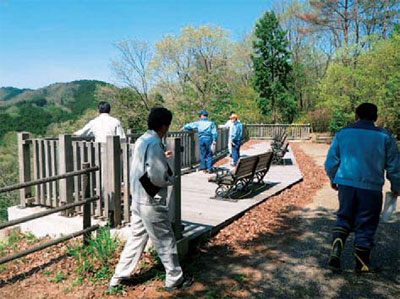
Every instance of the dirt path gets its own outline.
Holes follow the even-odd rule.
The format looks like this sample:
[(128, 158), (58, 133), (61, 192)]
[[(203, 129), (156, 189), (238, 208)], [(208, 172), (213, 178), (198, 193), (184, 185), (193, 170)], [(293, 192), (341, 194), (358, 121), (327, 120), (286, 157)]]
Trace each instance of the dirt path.
[[(308, 204), (285, 211), (281, 214), (281, 222), (277, 229), (270, 232), (257, 233), (255, 238), (249, 241), (240, 240), (238, 244), (231, 246), (224, 246), (221, 242), (209, 247), (206, 256), (199, 257), (198, 268), (203, 269), (197, 280), (204, 286), (205, 290), (193, 291), (180, 295), (184, 298), (188, 295), (205, 296), (210, 298), (231, 297), (266, 298), (399, 298), (400, 293), (399, 282), (399, 254), (400, 220), (399, 213), (390, 223), (380, 224), (377, 236), (377, 245), (373, 253), (373, 259), (378, 260), (385, 270), (381, 273), (369, 276), (358, 276), (353, 273), (354, 262), (352, 255), (353, 236), (349, 238), (344, 255), (344, 273), (340, 275), (332, 274), (326, 267), (330, 246), (330, 231), (334, 223), (334, 214), (337, 208), (337, 193), (331, 189), (326, 179)], [(303, 172), (305, 179), (302, 189), (311, 188), (308, 180), (313, 178), (317, 181), (329, 146), (307, 143), (298, 146), (316, 163), (312, 175)], [(231, 235), (235, 236), (234, 231), (230, 231)], [(310, 163), (304, 160), (300, 163)]]

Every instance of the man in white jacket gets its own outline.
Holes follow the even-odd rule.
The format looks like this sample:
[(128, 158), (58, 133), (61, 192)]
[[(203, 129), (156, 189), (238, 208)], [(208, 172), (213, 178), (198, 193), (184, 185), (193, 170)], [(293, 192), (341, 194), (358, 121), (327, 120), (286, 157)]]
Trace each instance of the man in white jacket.
[(164, 108), (153, 108), (148, 119), (148, 131), (136, 140), (130, 176), (132, 200), (131, 235), (124, 248), (114, 274), (110, 282), (110, 289), (121, 284), (122, 280), (130, 278), (137, 264), (149, 238), (162, 262), (166, 271), (166, 290), (169, 291), (190, 286), (192, 282), (191, 278), (184, 277), (179, 262), (175, 237), (169, 220), (167, 202), (167, 186), (173, 184), (173, 175), (166, 160), (173, 155), (171, 151), (166, 152), (162, 143), (162, 139), (167, 133), (172, 120), (172, 115), (170, 111)]
[(97, 142), (105, 143), (107, 136), (119, 136), (122, 142), (124, 142), (126, 138), (125, 133), (122, 126), (120, 121), (114, 117), (110, 116), (111, 107), (109, 103), (102, 100), (98, 105), (99, 116), (98, 116), (89, 122), (81, 129), (75, 132), (74, 135), (84, 137), (88, 137), (93, 136)]
[(229, 114), (229, 119), (223, 126), (224, 128), (228, 128), (229, 130), (228, 144), (229, 156), (232, 157), (232, 144), (231, 135), (231, 131), (233, 124), (233, 122), (231, 118), (235, 113), (232, 110)]

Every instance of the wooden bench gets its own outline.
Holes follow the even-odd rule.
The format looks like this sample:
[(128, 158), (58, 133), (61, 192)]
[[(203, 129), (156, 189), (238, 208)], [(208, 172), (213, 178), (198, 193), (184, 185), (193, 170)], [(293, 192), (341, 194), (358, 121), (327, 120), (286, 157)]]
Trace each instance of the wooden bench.
[(252, 156), (248, 157), (240, 158), (237, 165), (233, 171), (217, 171), (217, 175), (208, 179), (211, 182), (217, 183), (219, 185), (215, 191), (215, 198), (226, 198), (230, 199), (231, 194), (235, 191), (240, 189), (241, 190), (247, 187), (253, 180), (255, 173), (256, 168), (259, 158), (258, 156)]
[(261, 154), (258, 155), (258, 161), (256, 167), (253, 181), (258, 184), (263, 183), (263, 180), (269, 169), (272, 162), (273, 157), (273, 153), (272, 151), (268, 151), (268, 152)]
[(280, 149), (285, 142), (286, 142), (287, 138), (287, 134), (285, 133), (281, 134), (283, 135), (278, 135), (274, 136), (273, 140), (271, 144), (271, 148), (274, 149)]
[(283, 158), (288, 150), (289, 143), (286, 139), (285, 141), (280, 148), (273, 148), (273, 155), (272, 164), (277, 165), (275, 164), (279, 164), (282, 162)]

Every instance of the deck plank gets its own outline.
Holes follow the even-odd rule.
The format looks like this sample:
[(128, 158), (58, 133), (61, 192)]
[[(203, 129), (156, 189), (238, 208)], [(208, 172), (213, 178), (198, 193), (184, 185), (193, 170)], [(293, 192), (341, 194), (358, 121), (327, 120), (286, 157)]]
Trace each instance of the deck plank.
[[(193, 172), (182, 176), (181, 181), (182, 191), (182, 222), (185, 227), (183, 234), (184, 237), (190, 240), (200, 235), (208, 232), (218, 226), (223, 226), (227, 223), (252, 207), (264, 201), (292, 185), (302, 180), (302, 175), (295, 160), (293, 153), (289, 146), (289, 152), (285, 154), (285, 159), (290, 159), (292, 165), (272, 165), (263, 182), (271, 184), (269, 188), (253, 196), (250, 194), (247, 198), (241, 199), (236, 202), (218, 200), (210, 198), (214, 195), (217, 184), (208, 182), (208, 178), (212, 175), (201, 172)], [(248, 156), (262, 153), (270, 149), (270, 143), (266, 141), (254, 145), (249, 149), (241, 151), (241, 156)], [(228, 163), (221, 167), (231, 168)]]

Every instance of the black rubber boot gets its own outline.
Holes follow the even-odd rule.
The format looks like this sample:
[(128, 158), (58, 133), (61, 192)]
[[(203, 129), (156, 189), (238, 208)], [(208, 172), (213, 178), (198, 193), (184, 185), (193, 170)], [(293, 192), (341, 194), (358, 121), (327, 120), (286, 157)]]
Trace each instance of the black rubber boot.
[(356, 273), (361, 274), (375, 273), (380, 272), (380, 268), (376, 267), (371, 267), (370, 262), (370, 255), (371, 249), (367, 248), (364, 248), (356, 246), (355, 247), (354, 253), (356, 262), (355, 271)]
[(341, 255), (348, 235), (348, 231), (346, 229), (339, 227), (335, 227), (333, 230), (333, 239), (331, 249), (329, 264), (329, 268), (333, 271), (337, 273), (341, 272)]

